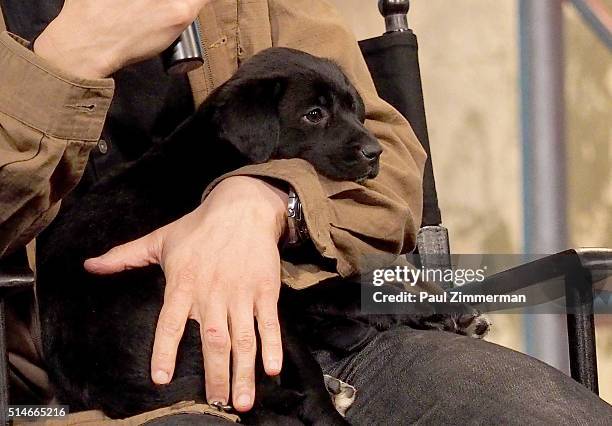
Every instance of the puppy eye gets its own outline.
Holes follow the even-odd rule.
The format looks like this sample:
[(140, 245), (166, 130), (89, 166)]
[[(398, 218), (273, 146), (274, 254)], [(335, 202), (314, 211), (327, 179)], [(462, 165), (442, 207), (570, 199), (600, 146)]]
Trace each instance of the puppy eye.
[(304, 116), (309, 122), (310, 122), (315, 124), (320, 122), (324, 117), (323, 111), (319, 108), (315, 108), (311, 110)]

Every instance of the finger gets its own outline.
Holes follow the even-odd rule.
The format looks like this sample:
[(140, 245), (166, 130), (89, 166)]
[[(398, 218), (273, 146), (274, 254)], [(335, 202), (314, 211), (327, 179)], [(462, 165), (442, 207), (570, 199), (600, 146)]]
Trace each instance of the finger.
[(230, 386), (230, 356), (231, 344), (227, 318), (227, 309), (225, 304), (217, 303), (207, 306), (201, 326), (201, 336), (202, 340), (205, 374), (205, 380), (206, 398), (209, 403), (216, 402), (227, 404), (229, 400)]
[(178, 284), (174, 290), (170, 284), (167, 288), (172, 289), (166, 296), (159, 317), (156, 329), (151, 365), (151, 376), (154, 383), (159, 384), (165, 384), (169, 383), (173, 375), (175, 366), (178, 346), (184, 332), (186, 322), (193, 303), (193, 297), (191, 291), (186, 289)]
[(141, 238), (113, 248), (104, 254), (98, 257), (88, 259), (84, 262), (84, 266), (87, 271), (97, 274), (109, 274), (140, 267), (155, 263), (159, 263), (159, 257), (161, 234), (158, 230)]
[(269, 375), (277, 375), (281, 372), (283, 354), (282, 349), (282, 341), (278, 316), (277, 307), (277, 299), (270, 297), (262, 297), (256, 303), (256, 315), (259, 334), (261, 338), (262, 351), (262, 355), (265, 372)]
[(256, 341), (254, 329), (254, 314), (252, 305), (240, 304), (230, 311), (230, 319), (232, 354), (232, 395), (234, 408), (239, 411), (248, 411), (253, 405), (255, 394), (255, 369)]

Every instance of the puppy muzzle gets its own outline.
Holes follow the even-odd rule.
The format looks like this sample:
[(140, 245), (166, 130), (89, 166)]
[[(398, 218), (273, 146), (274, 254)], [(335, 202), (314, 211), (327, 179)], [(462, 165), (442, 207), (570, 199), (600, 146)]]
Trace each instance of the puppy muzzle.
[(365, 170), (364, 174), (358, 178), (358, 181), (375, 178), (379, 172), (379, 159), (382, 152), (382, 147), (376, 139), (372, 138), (368, 138), (369, 140), (364, 144), (362, 146), (359, 153), (359, 159)]

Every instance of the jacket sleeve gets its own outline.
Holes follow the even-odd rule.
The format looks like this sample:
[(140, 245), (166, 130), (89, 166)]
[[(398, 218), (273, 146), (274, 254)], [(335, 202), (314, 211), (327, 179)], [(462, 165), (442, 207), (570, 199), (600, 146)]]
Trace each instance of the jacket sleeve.
[(85, 168), (90, 150), (95, 146), (100, 135), (114, 90), (113, 79), (87, 80), (75, 78), (49, 65), (27, 48), (27, 42), (3, 31), (0, 35), (0, 256), (29, 242), (53, 219), (59, 208), (60, 201), (78, 182)]
[(333, 260), (336, 271), (321, 271), (322, 266), (283, 263), (283, 277), (293, 287), (305, 287), (330, 276), (330, 272), (348, 276), (390, 263), (398, 255), (412, 249), (415, 244), (415, 235), (420, 225), (422, 205), (422, 174), (426, 156), (408, 123), (397, 111), (378, 97), (373, 82), (354, 36), (343, 23), (336, 9), (323, 0), (269, 0), (273, 45), (295, 48), (315, 55), (330, 58), (340, 66), (363, 97), (366, 107), (366, 126), (380, 141), (384, 150), (382, 155), (379, 176), (362, 184), (334, 181), (317, 174), (310, 164), (300, 159), (274, 160), (264, 164), (247, 166), (225, 176), (239, 174), (279, 179), (292, 185), (301, 200), (310, 236), (316, 248), (323, 257)]

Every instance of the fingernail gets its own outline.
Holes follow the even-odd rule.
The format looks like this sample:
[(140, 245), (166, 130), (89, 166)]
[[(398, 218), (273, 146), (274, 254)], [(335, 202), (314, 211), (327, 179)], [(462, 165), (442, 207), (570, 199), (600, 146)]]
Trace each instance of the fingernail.
[(242, 406), (248, 406), (250, 403), (250, 396), (246, 394), (243, 394), (239, 396), (237, 400), (237, 405)]
[(269, 370), (278, 371), (280, 370), (280, 362), (277, 360), (270, 360), (268, 363)]
[(169, 376), (167, 372), (161, 370), (157, 370), (153, 375), (153, 381), (156, 383), (161, 384), (165, 384), (169, 382)]
[(86, 269), (93, 270), (91, 269), (95, 270), (99, 265), (98, 258), (89, 258), (91, 259), (86, 259), (83, 264)]

